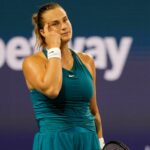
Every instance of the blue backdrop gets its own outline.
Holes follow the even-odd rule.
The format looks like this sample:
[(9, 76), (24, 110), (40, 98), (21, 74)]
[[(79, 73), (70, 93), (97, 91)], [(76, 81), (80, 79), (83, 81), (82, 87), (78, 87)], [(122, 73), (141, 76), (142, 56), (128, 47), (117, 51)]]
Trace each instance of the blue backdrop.
[[(129, 146), (133, 150), (150, 150), (150, 8), (149, 10), (150, 0), (117, 0), (113, 1), (93, 0), (80, 0), (72, 1), (66, 0), (62, 1), (57, 0), (54, 2), (59, 2), (66, 10), (73, 26), (73, 38), (69, 45), (76, 50), (84, 51), (90, 54), (94, 57), (97, 70), (97, 99), (102, 118), (104, 137), (106, 142), (113, 140), (118, 140), (123, 142)], [(33, 34), (33, 28), (31, 20), (32, 14), (37, 11), (40, 5), (49, 2), (48, 0), (36, 1), (27, 0), (25, 1), (15, 0), (11, 2), (7, 0), (0, 0), (0, 85), (1, 96), (0, 113), (0, 149), (5, 150), (13, 149), (14, 150), (31, 150), (34, 134), (37, 130), (37, 126), (35, 121), (31, 102), (21, 69), (22, 60), (28, 55), (32, 54), (34, 50), (34, 44), (35, 38)]]

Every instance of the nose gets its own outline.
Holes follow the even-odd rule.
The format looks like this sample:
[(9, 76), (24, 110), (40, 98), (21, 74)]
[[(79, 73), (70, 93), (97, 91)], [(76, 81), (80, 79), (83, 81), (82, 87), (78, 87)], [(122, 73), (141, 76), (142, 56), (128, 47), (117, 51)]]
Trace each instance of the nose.
[(61, 26), (61, 30), (66, 30), (67, 28), (67, 24), (63, 22)]

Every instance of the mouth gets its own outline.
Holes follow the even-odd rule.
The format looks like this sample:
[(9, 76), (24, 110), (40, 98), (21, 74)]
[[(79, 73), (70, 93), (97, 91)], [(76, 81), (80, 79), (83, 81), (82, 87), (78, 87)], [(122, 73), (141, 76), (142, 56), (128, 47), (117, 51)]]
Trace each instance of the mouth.
[(66, 32), (61, 34), (63, 36), (65, 36), (70, 34), (70, 32)]

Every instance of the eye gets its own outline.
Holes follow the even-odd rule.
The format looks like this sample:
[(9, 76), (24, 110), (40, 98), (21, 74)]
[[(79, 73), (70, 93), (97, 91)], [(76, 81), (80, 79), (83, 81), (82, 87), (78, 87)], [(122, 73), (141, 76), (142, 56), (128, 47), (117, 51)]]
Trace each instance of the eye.
[(69, 21), (68, 20), (68, 18), (66, 17), (62, 20), (65, 22)]
[(51, 24), (53, 25), (51, 26), (56, 26), (60, 23), (57, 22), (55, 22)]

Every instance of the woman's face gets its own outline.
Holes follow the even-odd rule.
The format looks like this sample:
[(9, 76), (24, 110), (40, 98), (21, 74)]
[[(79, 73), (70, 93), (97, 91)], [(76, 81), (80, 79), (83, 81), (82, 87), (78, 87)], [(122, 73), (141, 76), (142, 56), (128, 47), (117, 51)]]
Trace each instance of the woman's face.
[(72, 27), (67, 15), (65, 11), (60, 7), (56, 7), (58, 8), (55, 8), (51, 10), (46, 11), (43, 15), (44, 21), (44, 23), (48, 23), (49, 31), (55, 31), (59, 34), (61, 35), (61, 41), (64, 42), (68, 42), (72, 37)]

